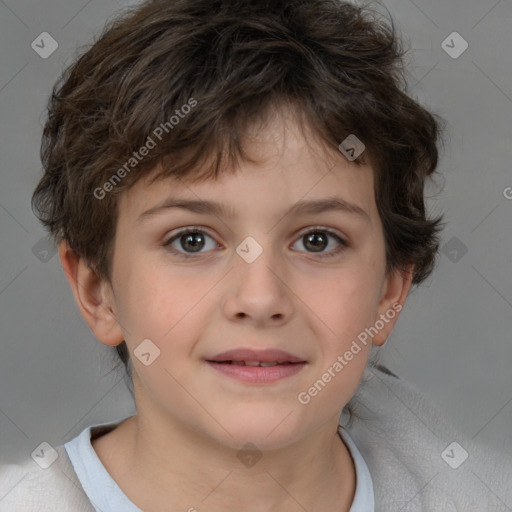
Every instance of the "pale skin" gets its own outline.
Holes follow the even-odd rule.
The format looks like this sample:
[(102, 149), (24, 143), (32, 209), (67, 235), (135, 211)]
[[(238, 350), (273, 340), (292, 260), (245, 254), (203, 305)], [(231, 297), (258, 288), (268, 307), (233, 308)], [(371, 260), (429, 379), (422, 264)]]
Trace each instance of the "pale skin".
[[(150, 185), (143, 179), (121, 196), (114, 249), (112, 284), (97, 279), (84, 262), (63, 241), (59, 248), (60, 258), (81, 313), (96, 337), (111, 348), (126, 340), (133, 362), (137, 414), (121, 423), (114, 431), (92, 442), (97, 455), (128, 498), (145, 511), (175, 510), (222, 511), (349, 511), (355, 491), (355, 470), (349, 451), (337, 433), (340, 412), (356, 391), (368, 361), (370, 342), (305, 406), (296, 397), (309, 388), (348, 348), (357, 335), (397, 303), (404, 304), (411, 286), (411, 272), (386, 274), (384, 236), (374, 197), (373, 173), (369, 165), (359, 167), (335, 150), (322, 148), (312, 136), (305, 140), (293, 118), (282, 111), (253, 133), (248, 146), (251, 155), (264, 160), (256, 165), (242, 162), (235, 172), (222, 175), (219, 180), (189, 183), (169, 178)], [(238, 347), (283, 349), (308, 361), (298, 374), (270, 384), (247, 384), (218, 373), (204, 361), (209, 356)], [(237, 212), (232, 218), (171, 208), (136, 222), (141, 214), (167, 198), (217, 201)], [(319, 200), (334, 196), (362, 209), (365, 215), (341, 210), (285, 215), (297, 202)], [(163, 245), (181, 229), (192, 226), (202, 227), (204, 244), (197, 254), (177, 237), (170, 247)], [(146, 367), (132, 353), (147, 337), (162, 351), (152, 364)], [(248, 263), (237, 254), (236, 247), (250, 235), (264, 250), (254, 262)], [(250, 441), (263, 455), (253, 467), (246, 467), (236, 455)], [(305, 236), (312, 231), (324, 233), (325, 250), (314, 253)], [(371, 341), (377, 347), (384, 343), (399, 317), (397, 313)], [(336, 254), (341, 245), (330, 231), (349, 244)], [(171, 248), (193, 257), (185, 259), (171, 252)]]

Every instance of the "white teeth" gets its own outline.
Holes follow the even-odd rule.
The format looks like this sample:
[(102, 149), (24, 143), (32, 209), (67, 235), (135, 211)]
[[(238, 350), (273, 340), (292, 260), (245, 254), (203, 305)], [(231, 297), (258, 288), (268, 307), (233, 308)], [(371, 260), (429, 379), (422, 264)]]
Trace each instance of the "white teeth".
[(270, 367), (278, 365), (280, 363), (274, 362), (267, 362), (249, 361), (247, 362), (243, 361), (231, 361), (231, 364), (243, 366), (250, 366), (255, 367), (259, 366), (266, 367)]

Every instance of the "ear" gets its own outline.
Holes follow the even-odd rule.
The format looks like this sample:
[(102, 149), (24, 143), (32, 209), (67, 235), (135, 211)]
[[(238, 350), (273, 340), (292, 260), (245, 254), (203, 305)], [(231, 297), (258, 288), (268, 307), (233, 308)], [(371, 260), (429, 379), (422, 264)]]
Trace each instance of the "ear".
[(413, 275), (413, 265), (402, 271), (397, 270), (387, 276), (384, 284), (380, 302), (379, 301), (378, 314), (374, 322), (384, 325), (373, 338), (373, 344), (379, 346), (384, 344), (395, 325), (411, 288)]
[(59, 255), (65, 274), (70, 285), (81, 314), (97, 338), (106, 345), (113, 346), (120, 344), (124, 338), (121, 328), (118, 322), (113, 291), (109, 283), (99, 279), (96, 275), (78, 255), (64, 241), (59, 244)]

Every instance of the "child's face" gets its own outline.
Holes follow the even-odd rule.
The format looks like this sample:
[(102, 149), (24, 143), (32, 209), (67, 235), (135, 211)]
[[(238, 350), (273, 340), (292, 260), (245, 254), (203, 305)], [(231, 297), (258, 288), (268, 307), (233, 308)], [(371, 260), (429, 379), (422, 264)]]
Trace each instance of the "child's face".
[[(279, 447), (301, 439), (329, 423), (336, 424), (341, 410), (356, 390), (368, 360), (371, 338), (366, 345), (358, 340), (358, 335), (374, 325), (399, 299), (403, 302), (409, 285), (401, 276), (385, 277), (385, 250), (382, 225), (375, 205), (373, 175), (369, 166), (358, 167), (333, 150), (328, 155), (311, 139), (305, 141), (294, 122), (278, 119), (254, 135), (249, 154), (265, 159), (261, 165), (242, 163), (235, 174), (225, 174), (218, 182), (186, 183), (168, 179), (150, 185), (141, 180), (120, 199), (114, 252), (112, 308), (119, 324), (115, 344), (110, 333), (94, 331), (104, 343), (115, 345), (125, 338), (133, 361), (136, 381), (136, 398), (139, 415), (162, 425), (179, 425), (237, 449), (248, 441), (261, 448)], [(238, 348), (283, 350), (305, 361), (298, 372), (278, 380), (258, 384), (243, 381), (220, 372), (207, 361), (219, 353)], [(178, 208), (163, 208), (153, 215), (141, 215), (166, 199), (216, 202), (234, 213), (232, 217), (207, 213), (196, 213)], [(300, 202), (320, 201), (336, 197), (366, 212), (361, 214), (337, 209), (316, 213), (286, 213)], [(160, 356), (146, 367), (133, 353), (146, 338), (160, 349)], [(167, 248), (164, 244), (181, 229), (195, 225), (204, 237), (178, 237)], [(393, 314), (376, 336), (373, 342), (382, 344), (399, 314)], [(263, 250), (252, 263), (240, 255), (254, 255), (256, 248), (244, 243), (250, 236)], [(331, 375), (324, 378), (320, 392), (307, 392), (331, 368)], [(356, 340), (360, 350), (349, 360), (344, 355)], [(172, 249), (192, 256), (189, 260), (173, 253)], [(329, 230), (348, 243), (344, 248)], [(317, 231), (317, 239), (303, 235)]]

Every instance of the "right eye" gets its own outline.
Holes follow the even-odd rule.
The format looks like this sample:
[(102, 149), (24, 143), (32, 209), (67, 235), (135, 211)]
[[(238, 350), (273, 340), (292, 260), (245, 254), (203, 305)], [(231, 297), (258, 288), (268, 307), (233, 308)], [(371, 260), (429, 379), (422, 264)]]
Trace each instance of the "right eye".
[[(201, 254), (200, 252), (204, 247), (206, 243), (206, 238), (210, 238), (213, 242), (213, 238), (200, 228), (195, 226), (182, 229), (175, 234), (163, 244), (166, 247), (174, 254), (180, 257), (187, 258), (191, 258), (195, 257), (194, 254)], [(177, 245), (186, 252), (181, 252), (176, 246)], [(213, 248), (218, 247), (218, 245), (214, 241)]]

